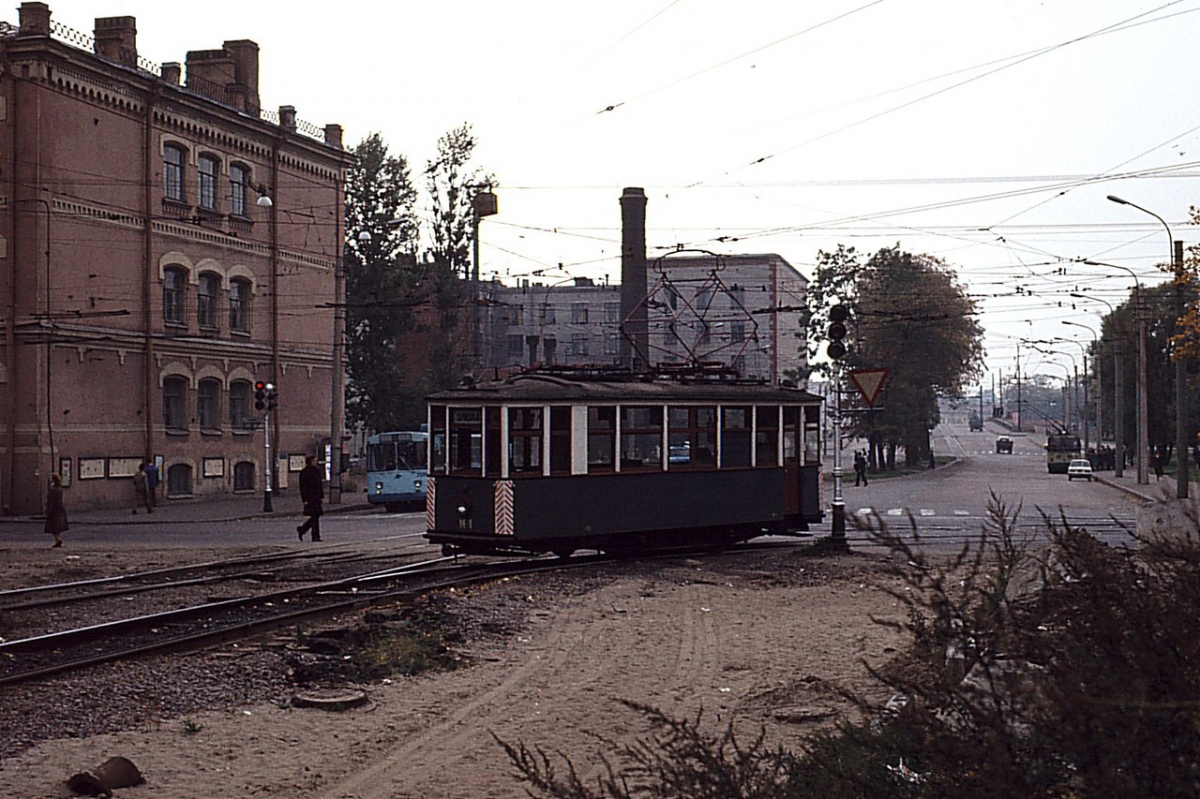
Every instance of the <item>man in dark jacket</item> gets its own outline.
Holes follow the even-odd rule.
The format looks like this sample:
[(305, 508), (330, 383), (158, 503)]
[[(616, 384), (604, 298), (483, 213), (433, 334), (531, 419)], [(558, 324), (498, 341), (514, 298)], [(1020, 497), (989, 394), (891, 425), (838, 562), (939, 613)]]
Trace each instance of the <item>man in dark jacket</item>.
[(306, 532), (311, 531), (311, 540), (318, 543), (321, 539), (320, 532), (320, 517), (323, 511), (322, 507), (323, 499), (323, 480), (320, 470), (315, 463), (315, 456), (310, 455), (305, 458), (305, 467), (299, 474), (299, 482), (300, 496), (303, 503), (303, 512), (308, 517), (304, 524), (297, 527), (298, 538), (302, 541)]

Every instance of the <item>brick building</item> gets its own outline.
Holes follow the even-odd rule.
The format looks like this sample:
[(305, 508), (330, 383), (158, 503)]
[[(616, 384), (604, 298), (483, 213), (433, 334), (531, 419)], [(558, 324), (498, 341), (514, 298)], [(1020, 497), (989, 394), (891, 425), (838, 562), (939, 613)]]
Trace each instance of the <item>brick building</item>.
[(341, 378), (333, 345), (338, 304), (343, 174), (351, 162), (337, 124), (318, 129), (298, 121), (291, 106), (267, 114), (258, 107), (258, 46), (249, 40), (227, 41), (220, 49), (187, 52), (186, 64), (153, 65), (138, 56), (133, 17), (96, 18), (93, 38), (60, 25), (43, 2), (24, 2), (16, 26), (0, 23), (0, 456), (0, 503), (8, 513), (37, 512), (50, 472), (62, 473), (69, 507), (120, 506), (134, 501), (130, 477), (142, 458), (159, 461), (168, 499), (261, 491), (265, 485), (264, 424), (253, 398), (255, 380), (275, 383), (280, 398), (269, 429), (278, 487), (340, 427)]
[[(765, 379), (776, 384), (782, 379), (803, 380), (808, 372), (803, 315), (808, 280), (784, 259), (776, 254), (697, 255), (680, 253), (648, 263), (645, 298), (649, 360), (654, 365), (700, 362), (717, 363), (735, 369), (744, 377)], [(586, 278), (544, 284), (525, 282), (516, 287), (493, 283), (482, 288), (488, 313), (482, 338), (489, 345), (484, 352), (485, 369), (507, 369), (540, 363), (560, 366), (613, 365), (620, 363), (621, 317), (620, 286), (595, 284)]]

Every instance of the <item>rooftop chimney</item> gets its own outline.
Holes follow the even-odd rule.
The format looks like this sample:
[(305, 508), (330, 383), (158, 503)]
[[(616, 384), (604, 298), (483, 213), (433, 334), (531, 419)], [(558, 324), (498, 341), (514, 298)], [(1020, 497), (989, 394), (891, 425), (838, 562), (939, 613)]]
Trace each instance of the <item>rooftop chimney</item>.
[(94, 32), (94, 50), (97, 55), (107, 60), (126, 66), (137, 68), (136, 31), (136, 18), (131, 16), (96, 18)]
[(49, 36), (51, 32), (51, 14), (49, 6), (45, 3), (39, 2), (24, 2), (19, 8), (19, 27), (18, 36)]
[(620, 200), (622, 219), (622, 240), (620, 306), (624, 334), (620, 342), (620, 357), (622, 365), (636, 372), (646, 368), (649, 350), (647, 309), (644, 303), (647, 293), (647, 269), (645, 224), (647, 199), (642, 188), (628, 187), (623, 190)]
[(189, 51), (186, 58), (188, 88), (214, 100), (250, 114), (257, 114), (259, 110), (258, 81), (258, 44), (248, 40), (224, 42), (223, 48), (219, 50)]

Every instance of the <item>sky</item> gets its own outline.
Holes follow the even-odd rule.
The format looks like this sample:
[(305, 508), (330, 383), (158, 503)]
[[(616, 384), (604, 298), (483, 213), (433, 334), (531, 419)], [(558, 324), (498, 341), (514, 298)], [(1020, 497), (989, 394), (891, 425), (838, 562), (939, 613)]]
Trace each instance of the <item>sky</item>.
[[(1200, 0), (744, 0), (614, 0), (596, 4), (559, 0), (407, 0), (403, 2), (220, 0), (180, 5), (146, 0), (48, 0), (55, 22), (90, 34), (96, 17), (136, 16), (139, 55), (155, 63), (185, 62), (187, 50), (218, 49), (225, 40), (252, 39), (260, 45), (260, 94), (264, 109), (293, 105), (302, 121), (343, 125), (347, 147), (375, 132), (420, 175), (442, 134), (467, 122), (478, 140), (475, 163), (496, 177), (499, 212), (481, 223), (481, 271), (484, 277), (551, 282), (577, 276), (619, 282), (621, 189), (630, 185), (646, 189), (648, 257), (685, 247), (720, 253), (777, 253), (810, 278), (819, 253), (846, 244), (867, 255), (890, 246), (943, 259), (976, 303), (985, 332), (986, 387), (1012, 376), (1021, 339), (1090, 342), (1100, 316), (1127, 298), (1135, 280), (1148, 287), (1162, 282), (1171, 239), (1198, 242), (1189, 209), (1200, 197)], [(1020, 348), (1022, 373), (1060, 380), (1083, 363), (1079, 344), (1061, 343)], [(1161, 217), (1108, 201), (1113, 193)], [(0, 20), (18, 21), (15, 3)]]

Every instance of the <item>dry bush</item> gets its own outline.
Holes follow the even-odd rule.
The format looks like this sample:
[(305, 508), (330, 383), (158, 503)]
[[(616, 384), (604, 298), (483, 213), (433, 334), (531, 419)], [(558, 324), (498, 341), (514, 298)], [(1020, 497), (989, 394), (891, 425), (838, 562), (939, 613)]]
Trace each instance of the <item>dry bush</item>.
[(947, 561), (936, 562), (925, 556), (914, 519), (903, 533), (868, 525), (871, 540), (888, 548), (903, 586), (892, 594), (908, 608), (907, 621), (900, 625), (912, 642), (907, 651), (873, 676), (895, 693), (885, 709), (859, 702), (867, 722), (846, 724), (814, 736), (800, 753), (766, 750), (761, 737), (743, 748), (729, 729), (721, 736), (703, 736), (696, 722), (677, 722), (648, 707), (633, 706), (649, 720), (653, 733), (630, 744), (614, 745), (617, 763), (606, 762), (595, 787), (582, 783), (569, 756), (500, 742), (531, 796), (571, 799), (710, 797), (717, 799), (878, 799), (882, 797), (968, 797), (975, 799), (1026, 797), (1200, 797), (1200, 537), (1194, 529), (1140, 542), (1137, 548), (1112, 548), (1082, 530), (1042, 512), (1042, 544), (1018, 534), (1019, 506), (1012, 509), (993, 493), (980, 537)]

